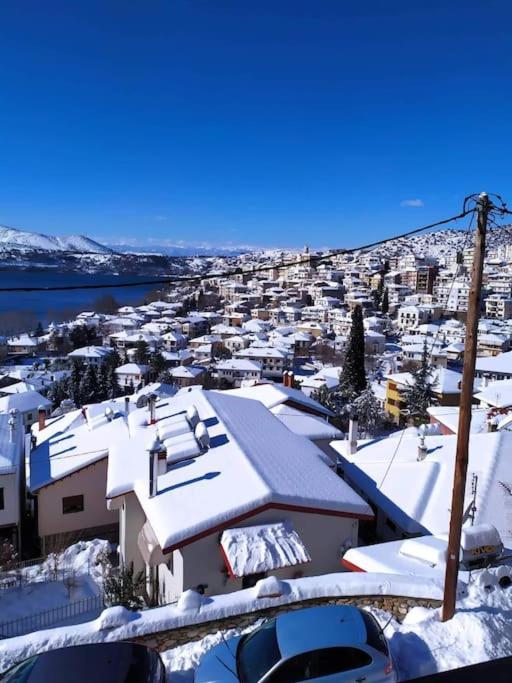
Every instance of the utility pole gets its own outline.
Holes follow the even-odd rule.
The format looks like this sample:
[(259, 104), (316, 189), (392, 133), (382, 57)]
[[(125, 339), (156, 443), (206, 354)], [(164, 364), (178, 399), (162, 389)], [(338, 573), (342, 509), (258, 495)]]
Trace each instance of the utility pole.
[(480, 302), (487, 222), (491, 204), (487, 193), (481, 193), (478, 198), (477, 207), (478, 216), (472, 269), (471, 288), (469, 293), (463, 368), (454, 478), (444, 591), (444, 598), (442, 610), (442, 622), (447, 621), (453, 617), (455, 610), (461, 536), (464, 511), (464, 497), (466, 484), (473, 389), (476, 360), (478, 325), (480, 310)]

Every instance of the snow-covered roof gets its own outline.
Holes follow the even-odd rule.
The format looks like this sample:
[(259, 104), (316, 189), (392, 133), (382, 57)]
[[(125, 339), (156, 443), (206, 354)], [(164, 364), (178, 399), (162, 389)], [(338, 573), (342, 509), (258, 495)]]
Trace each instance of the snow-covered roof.
[(217, 362), (216, 366), (218, 370), (230, 370), (258, 372), (262, 369), (261, 363), (256, 361), (252, 361), (247, 359), (228, 359)]
[(131, 363), (127, 363), (122, 365), (115, 369), (115, 374), (125, 375), (129, 375), (133, 374), (136, 375), (141, 374), (143, 375), (147, 373), (150, 367), (144, 364)]
[(170, 466), (165, 474), (158, 476), (158, 493), (149, 498), (148, 442), (155, 435), (156, 427), (147, 425), (147, 411), (132, 411), (130, 418), (133, 427), (141, 414), (140, 429), (132, 429), (132, 436), (112, 442), (108, 468), (107, 497), (112, 498), (134, 490), (162, 549), (177, 548), (199, 536), (229, 525), (231, 520), (250, 516), (259, 510), (273, 506), (357, 517), (372, 516), (370, 507), (322, 461), (318, 449), (310, 441), (291, 432), (258, 401), (245, 400), (219, 392), (196, 390), (183, 393), (156, 406), (157, 422), (194, 406), (208, 431), (210, 446), (204, 454), (191, 458), (185, 466)]
[[(345, 442), (335, 441), (330, 444), (340, 455), (346, 477), (354, 483), (399, 526), (408, 533), (420, 533), (443, 534), (448, 530), (453, 482), (457, 436), (426, 436), (427, 457), (423, 460), (417, 461), (419, 440), (405, 435), (401, 440), (386, 438), (359, 442), (356, 454), (348, 455)], [(465, 498), (465, 510), (472, 499), (471, 487), (473, 474), (478, 476), (475, 523), (492, 523), (498, 530), (505, 544), (510, 547), (512, 543), (509, 504), (512, 488), (510, 473), (510, 454), (512, 447), (512, 434), (505, 431), (470, 435), (468, 470)]]
[(259, 383), (249, 387), (243, 387), (225, 392), (233, 396), (252, 399), (260, 402), (268, 408), (271, 409), (278, 405), (285, 403), (290, 403), (295, 406), (304, 406), (305, 410), (312, 410), (316, 413), (328, 416), (333, 416), (332, 412), (321, 404), (300, 391), (300, 390), (269, 382), (265, 383)]
[(37, 339), (32, 338), (27, 334), (21, 334), (21, 335), (13, 337), (7, 339), (7, 346), (20, 346), (33, 347), (37, 346)]
[[(285, 404), (279, 404), (271, 409), (271, 412), (278, 417), (281, 422), (289, 429), (295, 433), (305, 437), (311, 440), (330, 440), (343, 438), (343, 433), (324, 419), (313, 415), (308, 415), (303, 412)], [(328, 456), (326, 461), (329, 461)]]
[[(462, 379), (462, 374), (446, 368), (440, 368), (433, 371), (431, 377), (432, 385), (432, 389), (435, 393), (442, 394), (460, 394), (460, 383)], [(412, 385), (414, 381), (411, 373), (407, 372), (403, 372), (386, 375), (386, 379), (390, 380), (400, 385)]]
[[(458, 434), (459, 406), (430, 406), (427, 410), (430, 416), (438, 422), (446, 427), (454, 434)], [(471, 413), (470, 433), (488, 433), (488, 409), (473, 407)]]
[(201, 366), (197, 366), (189, 365), (185, 366), (181, 365), (168, 371), (173, 378), (180, 379), (193, 379), (205, 372), (205, 368)]
[(281, 522), (277, 523), (223, 530), (220, 542), (227, 568), (231, 577), (241, 577), (264, 572), (268, 572), (283, 568), (306, 563), (311, 561), (309, 554), (298, 534), (293, 528), (290, 522)]
[(480, 372), (506, 374), (512, 375), (512, 351), (502, 353), (495, 356), (487, 357), (478, 357), (476, 360), (476, 371)]
[(91, 358), (100, 359), (104, 358), (110, 354), (114, 350), (110, 347), (98, 346), (87, 346), (76, 349), (68, 354), (68, 357), (75, 358)]
[(38, 392), (33, 390), (20, 393), (15, 393), (0, 398), (0, 413), (7, 412), (14, 409), (23, 412), (27, 412), (36, 410), (41, 406), (47, 409), (51, 407), (51, 402)]
[(512, 406), (512, 379), (508, 380), (503, 380), (490, 383), (489, 385), (479, 392), (474, 395), (479, 401), (495, 407), (507, 407)]
[[(46, 429), (38, 436), (38, 445), (30, 454), (30, 466), (29, 483), (31, 491), (35, 491), (96, 462), (107, 456), (110, 446), (123, 438), (129, 432), (119, 405), (112, 403), (91, 405), (87, 407), (87, 422), (83, 417), (79, 418), (76, 410), (71, 414), (65, 415), (51, 424), (51, 436), (47, 437)], [(106, 418), (105, 411), (109, 406), (113, 412), (111, 422)], [(67, 417), (71, 425), (66, 429)]]

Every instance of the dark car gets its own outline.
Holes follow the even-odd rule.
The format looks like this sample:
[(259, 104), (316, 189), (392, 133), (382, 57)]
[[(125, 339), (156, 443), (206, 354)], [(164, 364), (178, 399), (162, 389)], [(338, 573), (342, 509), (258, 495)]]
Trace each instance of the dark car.
[(64, 648), (38, 654), (14, 666), (0, 677), (1, 683), (94, 683), (164, 683), (166, 678), (165, 669), (159, 654), (155, 651), (142, 645), (122, 642), (83, 645)]

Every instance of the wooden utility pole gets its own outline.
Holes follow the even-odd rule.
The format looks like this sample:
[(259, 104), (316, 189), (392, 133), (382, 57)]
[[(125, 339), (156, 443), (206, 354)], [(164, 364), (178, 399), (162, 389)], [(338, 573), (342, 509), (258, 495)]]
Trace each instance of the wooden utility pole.
[(442, 622), (452, 618), (455, 612), (456, 592), (458, 576), (461, 533), (464, 511), (464, 497), (466, 484), (473, 389), (476, 360), (478, 325), (480, 310), (480, 301), (487, 223), (487, 219), (491, 206), (487, 193), (481, 193), (478, 199), (478, 215), (472, 271), (471, 286), (468, 299), (468, 303), (462, 384), (461, 389), (455, 467), (447, 557), (442, 615)]

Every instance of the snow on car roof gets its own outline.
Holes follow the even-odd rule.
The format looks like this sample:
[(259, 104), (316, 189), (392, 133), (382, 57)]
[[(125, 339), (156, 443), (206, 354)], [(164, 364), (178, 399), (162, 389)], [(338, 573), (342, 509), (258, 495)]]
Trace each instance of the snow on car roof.
[(345, 516), (363, 517), (372, 515), (370, 507), (322, 461), (319, 449), (306, 439), (291, 432), (259, 402), (246, 400), (218, 392), (194, 390), (167, 400), (165, 407), (157, 408), (157, 419), (179, 413), (194, 405), (207, 429), (211, 445), (205, 454), (170, 468), (158, 478), (158, 494), (149, 498), (148, 442), (155, 436), (156, 428), (143, 423), (148, 411), (133, 411), (130, 416), (131, 437), (115, 441), (110, 449), (106, 497), (112, 498), (134, 490), (162, 548), (167, 550), (181, 546), (195, 537), (215, 530), (264, 507), (283, 506)]

